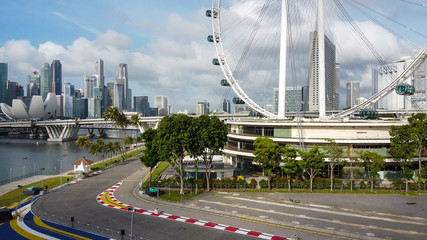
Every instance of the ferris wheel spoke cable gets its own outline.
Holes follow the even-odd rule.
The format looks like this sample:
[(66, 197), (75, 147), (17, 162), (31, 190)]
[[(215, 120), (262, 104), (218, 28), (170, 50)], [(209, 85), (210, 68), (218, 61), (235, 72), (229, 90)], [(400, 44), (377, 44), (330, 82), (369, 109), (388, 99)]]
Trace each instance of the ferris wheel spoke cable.
[(401, 23), (397, 21), (392, 18), (391, 18), (380, 12), (368, 7), (368, 6), (365, 5), (356, 1), (355, 2), (355, 3), (369, 10), (374, 12), (379, 15), (397, 24), (408, 30), (413, 32), (426, 39), (427, 39), (427, 36), (408, 26)]
[(415, 5), (422, 7), (427, 7), (427, 4), (423, 4), (419, 3), (409, 0), (399, 0), (399, 1)]
[[(418, 47), (408, 39), (403, 36), (384, 24), (379, 21), (374, 17), (369, 14), (361, 8), (356, 5), (357, 4), (370, 10), (382, 16), (383, 16), (382, 14), (377, 11), (366, 6), (360, 3), (351, 1), (345, 0), (347, 3), (353, 7), (358, 10), (363, 14), (374, 22), (390, 32), (394, 35), (406, 41), (411, 47), (416, 48)], [(389, 17), (384, 16), (385, 17), (390, 20), (397, 23), (402, 26), (403, 26), (407, 29), (411, 29), (410, 28), (392, 19), (387, 18)], [(412, 30), (419, 34), (425, 38), (426, 38), (426, 36), (420, 33), (416, 32), (416, 30)]]
[(335, 3), (343, 15), (343, 16), (349, 23), (352, 28), (352, 30), (356, 32), (357, 35), (371, 52), (377, 60), (381, 67), (385, 69), (389, 72), (391, 72), (391, 75), (392, 79), (396, 78), (395, 74), (390, 65), (388, 65), (382, 56), (379, 52), (373, 45), (366, 36), (361, 30), (357, 24), (341, 3), (340, 4), (339, 0), (334, 0)]

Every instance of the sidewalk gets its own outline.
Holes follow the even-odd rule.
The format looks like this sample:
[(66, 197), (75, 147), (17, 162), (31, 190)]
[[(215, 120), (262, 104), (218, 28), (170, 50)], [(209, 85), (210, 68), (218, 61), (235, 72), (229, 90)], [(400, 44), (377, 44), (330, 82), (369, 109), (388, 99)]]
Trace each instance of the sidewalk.
[[(56, 177), (60, 177), (61, 175), (59, 174), (57, 175), (38, 175), (16, 181), (6, 184), (0, 186), (0, 196), (4, 195), (5, 194), (18, 188), (17, 186), (19, 185), (26, 186), (24, 185), (29, 185), (36, 182), (51, 178)], [(67, 177), (69, 173), (73, 171), (74, 170), (72, 170), (62, 173), (63, 178), (64, 177)]]

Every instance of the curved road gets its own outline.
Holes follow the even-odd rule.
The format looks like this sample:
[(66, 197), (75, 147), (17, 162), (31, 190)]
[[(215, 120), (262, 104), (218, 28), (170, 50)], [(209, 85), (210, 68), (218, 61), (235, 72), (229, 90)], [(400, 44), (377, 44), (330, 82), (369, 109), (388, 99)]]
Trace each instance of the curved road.
[[(124, 228), (127, 236), (130, 232), (131, 213), (126, 211), (106, 207), (97, 202), (97, 195), (123, 180), (122, 184), (114, 191), (114, 198), (123, 203), (147, 210), (158, 209), (166, 213), (197, 219), (284, 237), (290, 237), (295, 231), (301, 239), (319, 240), (324, 239), (427, 239), (427, 219), (425, 215), (427, 208), (427, 196), (407, 196), (396, 194), (314, 194), (250, 192), (212, 192), (200, 195), (181, 204), (162, 203), (146, 196), (133, 195), (133, 191), (141, 177), (147, 175), (148, 171), (142, 169), (139, 161), (129, 161), (107, 170), (103, 173), (44, 196), (34, 204), (32, 209), (35, 214), (43, 218), (46, 214), (69, 219), (73, 216), (76, 220), (105, 229), (113, 229), (116, 234), (109, 235), (104, 232), (96, 232), (105, 236), (120, 239), (119, 231)], [(177, 221), (135, 213), (133, 232), (137, 239), (257, 239), (253, 237)], [(296, 207), (289, 202), (289, 198), (302, 200)]]
[[(129, 212), (107, 208), (99, 204), (96, 199), (97, 195), (127, 177), (137, 169), (141, 168), (140, 161), (127, 161), (96, 176), (90, 177), (85, 180), (56, 192), (48, 194), (33, 204), (32, 211), (39, 216), (52, 215), (58, 218), (62, 217), (69, 220), (73, 216), (76, 224), (78, 221), (108, 229), (113, 229), (117, 232), (124, 228), (127, 236), (130, 232), (130, 223), (131, 213)], [(241, 239), (252, 239), (254, 237), (244, 236), (237, 234), (179, 222), (138, 214), (134, 214), (134, 218), (133, 235), (138, 239)], [(125, 191), (127, 195), (132, 195), (132, 191), (137, 183), (137, 179), (125, 181), (120, 190)], [(140, 176), (147, 174), (138, 169), (137, 174)], [(139, 201), (135, 206), (140, 205), (144, 205), (144, 202)]]

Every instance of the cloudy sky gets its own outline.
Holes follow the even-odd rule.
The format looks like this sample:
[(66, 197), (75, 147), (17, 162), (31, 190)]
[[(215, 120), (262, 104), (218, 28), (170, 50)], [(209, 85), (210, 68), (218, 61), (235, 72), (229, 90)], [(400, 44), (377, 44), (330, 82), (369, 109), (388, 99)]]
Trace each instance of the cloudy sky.
[[(128, 0), (124, 1), (110, 0), (9, 0), (3, 2), (0, 11), (0, 62), (7, 62), (9, 69), (9, 80), (18, 82), (26, 87), (26, 76), (39, 69), (43, 63), (58, 59), (62, 62), (63, 72), (63, 80), (70, 82), (78, 88), (82, 87), (82, 75), (94, 74), (94, 63), (98, 58), (104, 59), (106, 82), (112, 82), (117, 75), (119, 63), (128, 63), (129, 82), (134, 96), (147, 95), (151, 104), (155, 95), (168, 95), (173, 112), (186, 109), (193, 112), (198, 101), (208, 100), (213, 108), (217, 107), (225, 89), (218, 85), (223, 75), (219, 68), (212, 66), (211, 61), (216, 54), (213, 45), (206, 41), (206, 37), (211, 31), (209, 19), (205, 17), (205, 10), (210, 7), (210, 0)], [(407, 31), (407, 38), (418, 47), (423, 47), (427, 42), (427, 9), (425, 0), (357, 0), (384, 15), (384, 19), (391, 18), (419, 32)], [(368, 19), (358, 21), (367, 29), (368, 35), (377, 36), (373, 42), (380, 42), (384, 52), (390, 51), (386, 58), (395, 59), (410, 54), (410, 49), (399, 38), (389, 34), (389, 30)], [(342, 57), (349, 64), (342, 77), (341, 88), (345, 86), (346, 81), (357, 80), (362, 81), (362, 88), (369, 89), (369, 72), (366, 68), (366, 60), (356, 52)], [(346, 41), (347, 34), (336, 36), (337, 40)], [(363, 14), (354, 12), (357, 21)], [(406, 49), (401, 51), (392, 48)]]

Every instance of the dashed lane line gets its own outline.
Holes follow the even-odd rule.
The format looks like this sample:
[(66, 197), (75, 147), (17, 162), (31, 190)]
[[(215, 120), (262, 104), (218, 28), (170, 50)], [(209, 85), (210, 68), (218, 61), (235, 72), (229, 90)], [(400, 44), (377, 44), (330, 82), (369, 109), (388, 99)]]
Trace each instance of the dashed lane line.
[(280, 203), (261, 200), (249, 199), (240, 197), (228, 196), (221, 196), (221, 197), (230, 199), (256, 203), (272, 205), (283, 207), (293, 208), (298, 209), (313, 211), (324, 213), (339, 215), (353, 217), (370, 219), (375, 220), (376, 220), (399, 223), (416, 225), (427, 226), (427, 223), (421, 222), (404, 220), (394, 219), (386, 217), (371, 216), (367, 216), (359, 214), (346, 212), (341, 212), (324, 209), (320, 209), (309, 207), (299, 206), (295, 206), (287, 204)]
[[(390, 232), (405, 234), (420, 235), (422, 235), (427, 236), (427, 234), (414, 231), (403, 230), (391, 228), (387, 228), (375, 226), (367, 225), (352, 223), (344, 222), (336, 220), (325, 219), (321, 218), (312, 217), (304, 215), (297, 215), (281, 212), (275, 211), (274, 214), (292, 217), (295, 217), (319, 221), (330, 223), (332, 222), (335, 224), (345, 225), (358, 228), (374, 229), (379, 230)], [(240, 204), (236, 204), (224, 203), (216, 201), (199, 200), (199, 202), (201, 202), (211, 204), (221, 205), (223, 206), (235, 208), (239, 208), (256, 212), (264, 212), (273, 213), (269, 210), (267, 210), (251, 207), (245, 206)]]

